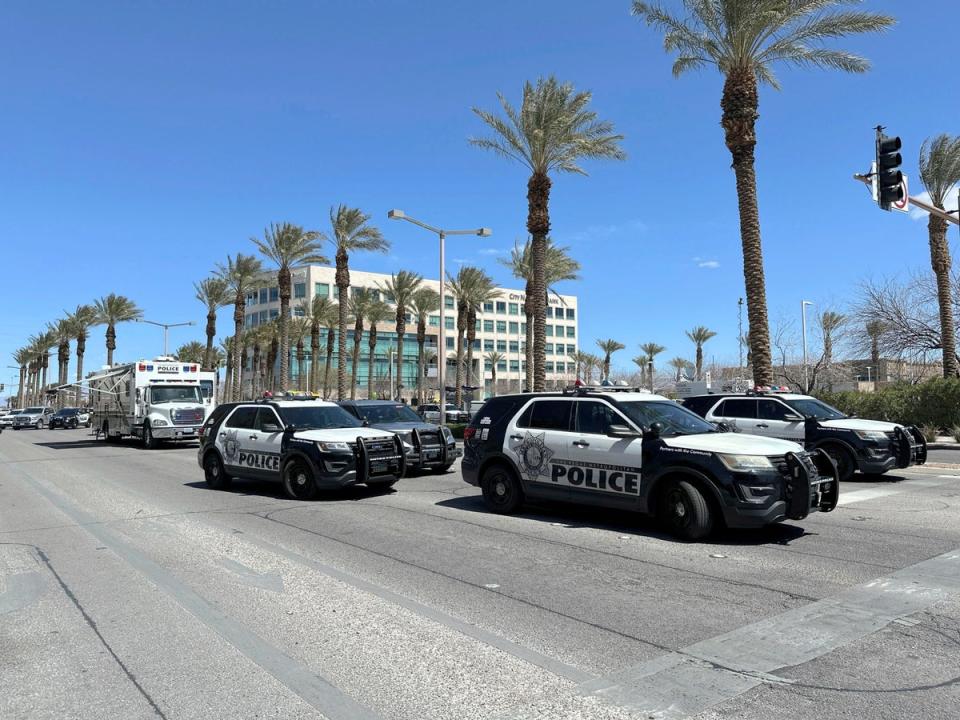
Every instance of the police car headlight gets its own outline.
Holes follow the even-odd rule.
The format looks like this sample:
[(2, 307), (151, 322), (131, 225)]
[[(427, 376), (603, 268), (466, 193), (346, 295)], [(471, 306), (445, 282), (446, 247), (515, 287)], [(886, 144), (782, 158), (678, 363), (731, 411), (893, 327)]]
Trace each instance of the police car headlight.
[(732, 471), (748, 471), (770, 469), (774, 467), (768, 457), (760, 455), (739, 455), (719, 454), (718, 456), (725, 466)]
[(441, 430), (445, 439), (448, 444), (455, 442), (455, 440), (452, 431), (446, 426), (441, 426)]
[(166, 420), (161, 418), (157, 418), (152, 421), (152, 425), (155, 427), (166, 426), (169, 424)]
[(346, 452), (350, 450), (350, 445), (346, 442), (334, 441), (336, 442), (318, 442), (317, 444), (319, 449), (324, 452)]
[(885, 433), (881, 431), (854, 430), (854, 432), (861, 440), (876, 441), (883, 441), (887, 439), (887, 437)]

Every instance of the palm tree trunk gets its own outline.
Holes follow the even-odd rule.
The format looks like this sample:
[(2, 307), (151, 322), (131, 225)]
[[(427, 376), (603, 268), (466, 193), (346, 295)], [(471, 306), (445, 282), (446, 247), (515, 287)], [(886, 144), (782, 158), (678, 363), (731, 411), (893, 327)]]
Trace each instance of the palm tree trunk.
[(214, 341), (216, 333), (216, 314), (215, 310), (210, 310), (207, 315), (206, 330), (206, 337), (207, 341), (205, 350), (203, 367), (208, 370), (213, 369), (213, 353)]
[(376, 325), (372, 325), (369, 329), (368, 342), (368, 371), (367, 394), (368, 399), (374, 399), (374, 384), (375, 362), (375, 356), (377, 337), (377, 330)]
[(323, 382), (323, 395), (324, 399), (330, 398), (330, 374), (331, 370), (334, 344), (336, 339), (333, 327), (327, 329), (326, 351)]
[(496, 363), (492, 363), (491, 374), (491, 396), (497, 396), (497, 388), (496, 384), (497, 378), (497, 374)]
[(474, 386), (473, 369), (473, 359), (474, 345), (476, 338), (476, 323), (477, 319), (475, 310), (468, 311), (466, 337), (466, 386)]
[[(25, 406), (26, 390), (27, 370), (26, 366), (21, 365), (19, 371), (18, 402), (18, 407), (22, 409)], [(79, 386), (78, 391), (79, 393)]]
[[(456, 371), (455, 378), (456, 382), (455, 395), (455, 403), (458, 408), (462, 407), (462, 388), (464, 376), (464, 350), (465, 312), (461, 313), (459, 310), (460, 303), (458, 303), (457, 333), (456, 352)], [(441, 402), (445, 402), (442, 397)]]
[(113, 354), (116, 347), (116, 334), (114, 324), (109, 323), (105, 332), (107, 355), (107, 366), (113, 366)]
[(241, 384), (237, 380), (237, 376), (242, 365), (241, 354), (241, 337), (243, 332), (243, 328), (245, 307), (245, 297), (242, 292), (238, 292), (235, 297), (234, 308), (234, 318), (235, 328), (232, 346), (232, 350), (233, 358), (230, 377), (231, 381), (231, 396), (234, 401), (238, 401), (241, 399), (240, 394), (242, 390)]
[(545, 173), (535, 172), (528, 181), (528, 211), (527, 228), (531, 235), (532, 288), (530, 288), (533, 299), (534, 323), (534, 346), (533, 391), (540, 392), (545, 391), (545, 334), (546, 320), (545, 316), (547, 287), (546, 282), (546, 258), (547, 236), (550, 230), (549, 215), (549, 197), (551, 186), (551, 179)]
[(532, 281), (528, 279), (526, 283), (526, 291), (524, 305), (524, 311), (526, 318), (526, 335), (525, 340), (526, 344), (525, 353), (525, 386), (524, 390), (528, 391), (533, 387), (534, 351), (534, 307), (531, 299), (532, 295)]
[(696, 354), (695, 377), (698, 381), (702, 379), (703, 353), (702, 345), (698, 343), (696, 346)]
[(290, 351), (289, 338), (289, 309), (291, 293), (291, 274), (289, 268), (281, 268), (278, 274), (278, 280), (280, 300), (279, 332), (280, 336), (280, 365), (279, 370), (281, 390), (286, 390), (289, 383), (289, 355)]
[(943, 219), (930, 214), (928, 222), (929, 241), (932, 267), (936, 278), (941, 330), (941, 341), (944, 377), (953, 377), (957, 375), (956, 341), (951, 292), (951, 280), (950, 275), (951, 261), (949, 249), (946, 240), (947, 222)]
[(305, 390), (304, 384), (305, 376), (303, 371), (305, 358), (305, 350), (303, 341), (301, 338), (297, 344), (297, 361), (298, 365), (297, 382), (297, 389), (301, 392)]
[(225, 365), (225, 369), (223, 395), (224, 401), (229, 401), (233, 400), (233, 391), (234, 383), (233, 374), (234, 354), (231, 345), (230, 352), (226, 354)]
[(730, 71), (726, 79), (721, 102), (722, 118), (726, 144), (732, 156), (737, 188), (745, 286), (746, 290), (750, 341), (753, 363), (754, 385), (769, 386), (773, 380), (760, 227), (757, 199), (754, 150), (756, 143), (755, 125), (758, 117), (758, 95), (756, 77), (751, 69)]
[(418, 348), (417, 361), (417, 379), (416, 386), (417, 400), (418, 404), (424, 403), (423, 382), (425, 371), (425, 350), (426, 326), (424, 321), (418, 322), (417, 337)]
[(348, 314), (349, 270), (347, 253), (339, 248), (336, 254), (336, 284), (339, 290), (339, 312), (338, 367), (337, 371), (338, 401), (346, 398), (346, 366), (347, 344), (346, 334)]
[(355, 399), (360, 356), (360, 348), (362, 343), (363, 323), (363, 317), (358, 317), (355, 322), (353, 346), (353, 353), (351, 361), (350, 399)]
[(319, 384), (319, 366), (318, 364), (320, 344), (320, 329), (319, 322), (314, 321), (311, 326), (310, 351), (311, 351), (309, 391), (317, 393)]
[(261, 396), (262, 390), (260, 386), (260, 375), (261, 355), (262, 349), (259, 340), (253, 344), (252, 363), (252, 375), (251, 379), (252, 389), (252, 397), (256, 398)]
[(396, 387), (397, 391), (395, 400), (399, 402), (402, 396), (403, 382), (403, 377), (402, 373), (403, 367), (403, 349), (406, 326), (404, 308), (398, 305), (396, 320), (396, 348), (397, 352), (396, 363)]

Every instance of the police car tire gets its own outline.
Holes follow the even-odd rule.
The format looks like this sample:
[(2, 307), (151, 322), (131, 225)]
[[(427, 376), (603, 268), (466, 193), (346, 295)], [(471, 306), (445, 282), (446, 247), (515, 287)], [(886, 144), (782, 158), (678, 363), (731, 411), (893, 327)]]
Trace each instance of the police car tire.
[[(713, 519), (710, 507), (702, 493), (694, 484), (686, 480), (669, 480), (661, 495), (658, 514), (665, 527), (673, 534), (687, 540), (698, 540), (709, 534), (713, 526)], [(678, 510), (679, 506), (683, 507), (682, 513)]]
[(153, 436), (149, 422), (145, 422), (143, 428), (143, 436), (142, 440), (144, 448), (149, 450), (157, 447), (158, 443)]
[(224, 490), (230, 487), (232, 480), (230, 476), (226, 474), (223, 464), (216, 452), (209, 452), (204, 460), (204, 470), (205, 482), (211, 489), (218, 490)]
[(851, 452), (842, 446), (833, 444), (829, 444), (821, 447), (833, 460), (837, 467), (838, 479), (842, 482), (849, 481), (853, 476), (856, 470), (856, 462)]
[[(313, 500), (317, 495), (317, 487), (311, 469), (305, 461), (295, 458), (286, 464), (282, 472), (282, 477), (284, 490), (289, 498), (297, 500)], [(304, 479), (304, 483), (297, 483), (295, 479), (301, 473)]]
[(524, 500), (522, 488), (515, 474), (503, 464), (498, 463), (486, 469), (480, 484), (483, 498), (486, 506), (490, 511), (500, 514), (511, 514), (517, 512), (522, 505)]

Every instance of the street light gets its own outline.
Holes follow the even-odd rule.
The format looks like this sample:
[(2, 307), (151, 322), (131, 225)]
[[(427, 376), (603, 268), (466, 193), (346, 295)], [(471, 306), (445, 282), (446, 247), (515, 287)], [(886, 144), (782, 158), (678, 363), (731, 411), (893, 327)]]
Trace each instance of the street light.
[(871, 372), (872, 366), (866, 366), (867, 373), (868, 377), (867, 382), (870, 383), (871, 381)]
[(808, 305), (813, 305), (812, 301), (804, 301), (801, 302), (802, 330), (803, 358), (804, 392), (809, 392), (808, 366), (807, 353), (807, 342), (806, 319), (805, 310)]
[(447, 235), (476, 235), (482, 237), (490, 237), (493, 231), (489, 228), (480, 228), (469, 230), (450, 230), (438, 228), (425, 223), (409, 216), (403, 211), (398, 209), (390, 209), (388, 213), (388, 218), (410, 222), (438, 235), (439, 239), (440, 301), (440, 320), (438, 346), (438, 379), (440, 390), (439, 415), (439, 424), (445, 424), (446, 414), (445, 368), (446, 364), (445, 333), (445, 239)]
[(161, 323), (149, 320), (138, 318), (136, 322), (144, 323), (153, 325), (164, 328), (164, 348), (163, 355), (168, 357), (168, 331), (170, 327), (189, 326), (193, 326), (196, 324), (194, 321), (177, 323)]

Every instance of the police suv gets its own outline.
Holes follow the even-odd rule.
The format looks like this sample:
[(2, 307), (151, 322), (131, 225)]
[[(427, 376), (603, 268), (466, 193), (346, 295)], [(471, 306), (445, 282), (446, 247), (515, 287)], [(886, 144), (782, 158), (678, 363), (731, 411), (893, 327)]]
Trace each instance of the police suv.
[(816, 510), (829, 512), (836, 506), (839, 492), (835, 466), (827, 455), (818, 450), (809, 453), (794, 442), (725, 432), (675, 402), (640, 389), (574, 387), (559, 393), (520, 394), (497, 397), (486, 402), (465, 430), (462, 470), (465, 481), (481, 488), (486, 507), (496, 513), (515, 513), (526, 499), (558, 500), (655, 514), (671, 532), (685, 539), (700, 539), (721, 523), (729, 527), (757, 527), (788, 519), (800, 520)]
[(386, 488), (395, 484), (404, 473), (406, 448), (397, 434), (362, 426), (362, 422), (334, 403), (312, 399), (296, 400), (273, 400), (222, 404), (214, 410), (201, 429), (198, 463), (203, 468), (207, 484), (214, 489), (226, 489), (234, 478), (280, 480), (288, 497), (301, 500), (314, 499), (320, 490), (341, 488), (357, 484)]
[(725, 423), (735, 430), (761, 436), (786, 439), (803, 444), (808, 449), (821, 449), (831, 456), (837, 466), (840, 481), (850, 480), (855, 471), (882, 474), (892, 469), (925, 463), (927, 455), (926, 442), (921, 432), (913, 426), (849, 417), (814, 397), (771, 389), (738, 393), (692, 396), (683, 400), (683, 405), (709, 421)]

